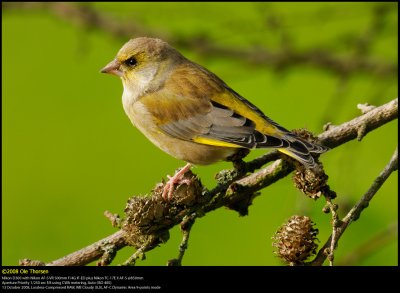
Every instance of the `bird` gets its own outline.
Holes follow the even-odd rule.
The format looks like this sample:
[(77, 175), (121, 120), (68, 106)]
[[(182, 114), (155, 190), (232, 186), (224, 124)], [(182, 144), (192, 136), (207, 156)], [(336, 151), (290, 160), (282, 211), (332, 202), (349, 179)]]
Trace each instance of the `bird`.
[(159, 38), (137, 37), (130, 40), (123, 45), (114, 59), (101, 69), (102, 73), (112, 74), (121, 78), (123, 86), (122, 103), (125, 112), (134, 126), (138, 129), (156, 146), (173, 157), (185, 161), (186, 165), (178, 171), (165, 183), (162, 196), (166, 200), (171, 200), (175, 184), (188, 182), (184, 179), (184, 174), (194, 165), (209, 165), (229, 158), (244, 149), (267, 148), (274, 148), (300, 162), (307, 168), (316, 168), (316, 163), (312, 155), (322, 153), (329, 149), (325, 146), (309, 142), (286, 129), (265, 115), (261, 110), (230, 87), (219, 77), (204, 67), (184, 57), (178, 50)]

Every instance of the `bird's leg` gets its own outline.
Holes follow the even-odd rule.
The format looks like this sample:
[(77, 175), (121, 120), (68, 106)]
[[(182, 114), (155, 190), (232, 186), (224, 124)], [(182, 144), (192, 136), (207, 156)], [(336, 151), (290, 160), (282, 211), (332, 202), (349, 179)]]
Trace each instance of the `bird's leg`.
[(175, 173), (172, 177), (168, 176), (169, 181), (165, 183), (164, 188), (162, 195), (162, 196), (165, 200), (169, 200), (173, 197), (172, 196), (174, 189), (174, 185), (179, 183), (182, 184), (189, 184), (189, 180), (183, 178), (184, 174), (188, 171), (189, 171), (192, 166), (190, 163), (187, 163), (182, 169)]

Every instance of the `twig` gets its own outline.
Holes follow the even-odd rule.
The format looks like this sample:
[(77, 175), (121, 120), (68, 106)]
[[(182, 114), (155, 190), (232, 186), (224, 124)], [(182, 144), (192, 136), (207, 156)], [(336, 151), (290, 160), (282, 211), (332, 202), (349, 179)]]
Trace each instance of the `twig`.
[(135, 253), (122, 264), (124, 266), (132, 266), (136, 264), (136, 262), (138, 259), (143, 260), (145, 259), (145, 256), (144, 251), (147, 250), (147, 245), (143, 245), (143, 246), (137, 249)]
[[(125, 239), (125, 233), (122, 229), (113, 234), (84, 248), (59, 259), (53, 261), (46, 264), (48, 266), (70, 266), (85, 265), (101, 257), (104, 253), (104, 246), (113, 244), (116, 249), (120, 249), (127, 245)], [(38, 262), (36, 261), (32, 261), (28, 259), (24, 259), (19, 261), (20, 265), (26, 265), (27, 262), (30, 266), (35, 264), (31, 262)]]
[(387, 164), (383, 170), (375, 180), (371, 186), (368, 190), (348, 213), (343, 219), (339, 227), (337, 228), (335, 238), (332, 234), (324, 245), (319, 251), (316, 257), (313, 261), (308, 264), (316, 266), (322, 265), (326, 258), (329, 254), (333, 253), (333, 251), (329, 251), (329, 253), (327, 256), (327, 249), (329, 250), (337, 246), (338, 241), (344, 232), (350, 224), (358, 219), (362, 211), (366, 208), (373, 197), (393, 171), (396, 171), (398, 168), (398, 149), (396, 149), (388, 164)]
[(398, 170), (398, 151), (397, 147), (389, 163), (380, 174), (374, 181), (370, 188), (367, 192), (353, 208), (349, 212), (343, 219), (344, 222), (349, 224), (353, 221), (357, 220), (360, 214), (368, 205), (370, 201), (392, 172)]
[(338, 217), (337, 211), (338, 207), (337, 205), (332, 203), (332, 199), (328, 197), (326, 199), (327, 203), (327, 207), (328, 207), (332, 215), (332, 235), (329, 248), (328, 261), (329, 259), (330, 266), (333, 266), (334, 256), (334, 252), (338, 238), (338, 233), (337, 231), (340, 224), (340, 221)]
[(357, 108), (361, 110), (362, 114), (365, 114), (376, 108), (376, 106), (370, 105), (367, 103), (363, 103), (365, 104), (359, 104), (358, 103)]
[(117, 251), (117, 249), (115, 245), (113, 244), (106, 244), (102, 247), (104, 252), (100, 259), (97, 263), (98, 266), (106, 266), (110, 264), (114, 259), (116, 255)]
[(179, 253), (177, 258), (169, 260), (167, 264), (169, 266), (181, 266), (182, 264), (182, 260), (185, 252), (188, 247), (188, 242), (191, 229), (194, 223), (194, 220), (197, 214), (193, 214), (189, 216), (185, 216), (180, 225), (182, 233), (182, 240), (179, 246)]
[(379, 107), (377, 107), (366, 113), (350, 121), (337, 126), (330, 125), (328, 129), (317, 137), (324, 145), (333, 148), (346, 142), (357, 138), (359, 129), (361, 127), (365, 127), (365, 131), (364, 135), (375, 129), (380, 126), (397, 118), (398, 114), (398, 97), (390, 102)]
[(113, 227), (117, 228), (121, 228), (121, 219), (119, 215), (117, 214), (113, 214), (107, 210), (104, 212), (104, 216), (109, 219)]
[(323, 49), (312, 49), (308, 51), (298, 52), (294, 51), (291, 47), (285, 48), (275, 52), (271, 51), (266, 48), (261, 49), (257, 48), (243, 49), (232, 47), (225, 47), (217, 46), (213, 40), (207, 36), (203, 34), (190, 38), (177, 36), (164, 32), (154, 31), (144, 27), (133, 21), (125, 22), (115, 19), (109, 15), (99, 11), (88, 5), (63, 2), (23, 2), (21, 3), (2, 3), (2, 10), (5, 11), (13, 9), (22, 10), (42, 9), (58, 17), (74, 24), (82, 26), (87, 29), (95, 29), (104, 31), (117, 38), (125, 41), (133, 36), (150, 36), (162, 38), (175, 45), (188, 49), (201, 55), (229, 58), (238, 58), (252, 64), (260, 64), (272, 66), (276, 69), (283, 69), (301, 64), (304, 65), (311, 65), (323, 69), (327, 69), (344, 76), (351, 74), (360, 72), (373, 73), (379, 76), (386, 77), (391, 76), (396, 77), (398, 74), (398, 65), (395, 63), (389, 64), (382, 61), (378, 62), (370, 60), (363, 56), (355, 56), (343, 57), (335, 56)]
[[(273, 183), (289, 174), (293, 167), (285, 161), (279, 160), (270, 166), (246, 177), (241, 179), (237, 172), (233, 171), (228, 171), (224, 174), (230, 174), (213, 189), (203, 194), (203, 202), (193, 206), (185, 207), (174, 214), (159, 214), (159, 209), (155, 209), (157, 216), (167, 220), (157, 226), (157, 231), (167, 231), (175, 225), (181, 222), (184, 217), (195, 213), (199, 217), (203, 216), (207, 213), (223, 206), (227, 206), (235, 208), (247, 208), (253, 198), (258, 195), (258, 191)], [(398, 108), (397, 98), (394, 100), (371, 111), (339, 126), (332, 127), (318, 136), (323, 142), (327, 146), (334, 148), (351, 140), (356, 138), (357, 128), (362, 124), (367, 125), (366, 131), (368, 132), (397, 118)], [(141, 242), (128, 237), (122, 229), (112, 235), (89, 246), (55, 261), (51, 262), (45, 265), (85, 265), (99, 258), (104, 254), (104, 250), (103, 246), (106, 244), (115, 244), (115, 249), (119, 249), (132, 243)], [(155, 247), (154, 242), (139, 246), (140, 251), (136, 256), (131, 258), (135, 261), (140, 254)], [(146, 218), (147, 210), (141, 210), (139, 207), (136, 215), (137, 219)], [(257, 166), (261, 166), (263, 160), (269, 161), (271, 156), (263, 156), (255, 161)], [(329, 240), (324, 248), (328, 248), (331, 244), (331, 240)], [(247, 166), (254, 166), (254, 161), (245, 164)], [(147, 201), (142, 203), (145, 208), (151, 198)], [(338, 238), (342, 233), (340, 229), (338, 229)], [(143, 235), (138, 233), (139, 236), (132, 235), (129, 237), (138, 237)], [(43, 262), (34, 262), (43, 266)], [(20, 262), (21, 265), (27, 262)]]

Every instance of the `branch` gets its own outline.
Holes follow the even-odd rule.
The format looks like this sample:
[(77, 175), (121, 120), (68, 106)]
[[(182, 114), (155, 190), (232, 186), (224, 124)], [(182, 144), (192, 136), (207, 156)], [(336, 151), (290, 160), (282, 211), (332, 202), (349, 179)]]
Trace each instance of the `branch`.
[[(233, 208), (243, 215), (247, 213), (247, 209), (253, 198), (259, 195), (258, 191), (286, 176), (295, 168), (285, 160), (279, 160), (259, 171), (243, 178), (246, 172), (251, 172), (268, 162), (277, 158), (277, 152), (273, 151), (250, 162), (241, 164), (234, 170), (224, 170), (219, 173), (217, 179), (219, 183), (214, 189), (202, 191), (200, 181), (192, 174), (187, 175), (193, 183), (187, 185), (181, 185), (177, 187), (171, 202), (166, 202), (161, 199), (162, 184), (157, 185), (153, 192), (151, 197), (131, 197), (125, 210), (126, 218), (123, 222), (122, 229), (112, 235), (69, 255), (46, 264), (42, 262), (25, 259), (20, 261), (20, 265), (85, 265), (101, 257), (105, 253), (104, 244), (111, 245), (116, 250), (128, 245), (136, 247), (139, 251), (139, 255), (154, 248), (160, 243), (167, 241), (169, 236), (168, 230), (174, 226), (182, 222), (185, 217), (202, 217), (207, 213), (223, 206)], [(318, 136), (325, 145), (334, 148), (356, 138), (360, 125), (366, 125), (365, 134), (397, 118), (398, 112), (398, 101), (396, 99), (386, 104), (375, 108), (369, 112), (339, 126), (332, 127)], [(349, 216), (344, 219), (352, 220), (363, 207), (364, 199)], [(369, 201), (373, 194), (368, 193), (364, 196)], [(116, 217), (107, 212), (108, 217), (112, 219)], [(329, 247), (331, 238), (325, 246)], [(133, 263), (139, 257), (135, 255)], [(377, 184), (383, 184), (378, 179)]]
[(42, 9), (66, 21), (83, 27), (90, 31), (94, 29), (103, 31), (118, 39), (125, 41), (135, 36), (149, 36), (162, 38), (173, 44), (185, 49), (196, 52), (200, 55), (220, 57), (239, 58), (251, 64), (264, 65), (269, 65), (276, 69), (285, 69), (292, 66), (299, 65), (309, 65), (323, 69), (328, 69), (340, 75), (347, 75), (362, 72), (370, 74), (373, 73), (383, 77), (398, 77), (398, 67), (397, 63), (389, 64), (382, 61), (378, 62), (373, 60), (370, 60), (363, 56), (353, 56), (343, 57), (335, 56), (324, 49), (312, 49), (308, 51), (301, 52), (297, 52), (288, 47), (275, 52), (271, 51), (266, 48), (254, 48), (244, 49), (233, 47), (222, 47), (215, 44), (215, 40), (203, 34), (190, 38), (178, 36), (162, 31), (154, 31), (144, 27), (131, 19), (127, 22), (123, 22), (105, 13), (98, 11), (89, 5), (61, 2), (23, 2), (21, 3), (2, 3), (2, 7), (3, 11), (12, 10), (23, 10)]
[[(368, 112), (348, 122), (344, 123), (339, 126), (327, 125), (324, 132), (318, 136), (319, 141), (324, 145), (333, 148), (345, 143), (356, 138), (360, 141), (361, 138), (371, 131), (390, 121), (397, 119), (398, 113), (398, 97), (387, 104), (374, 108)], [(364, 135), (359, 135), (361, 129)]]
[(194, 223), (194, 221), (196, 216), (197, 215), (193, 214), (190, 216), (185, 216), (180, 225), (181, 230), (183, 238), (179, 246), (179, 254), (177, 258), (169, 260), (167, 264), (169, 266), (180, 266), (182, 265), (182, 261), (184, 254), (188, 247), (188, 242), (191, 229)]
[(338, 239), (338, 227), (340, 223), (338, 216), (337, 211), (338, 206), (335, 204), (333, 204), (331, 198), (328, 197), (326, 198), (327, 204), (332, 215), (332, 233), (331, 240), (329, 248), (329, 253), (327, 256), (329, 261), (329, 265), (333, 267), (334, 254), (334, 250), (336, 246)]
[(57, 260), (50, 262), (46, 264), (34, 260), (24, 259), (20, 261), (20, 265), (29, 266), (41, 265), (54, 266), (74, 266), (85, 265), (95, 260), (100, 258), (104, 253), (104, 245), (113, 245), (116, 250), (120, 249), (127, 245), (125, 239), (125, 233), (122, 229), (113, 234), (82, 249)]
[(326, 258), (333, 253), (333, 249), (337, 246), (338, 241), (345, 231), (350, 224), (358, 219), (361, 213), (369, 204), (371, 200), (392, 172), (398, 170), (398, 152), (397, 147), (396, 149), (388, 164), (387, 164), (383, 170), (375, 180), (369, 189), (343, 219), (341, 223), (337, 228), (335, 238), (332, 234), (324, 245), (319, 251), (316, 257), (310, 264), (311, 265), (318, 266), (322, 265)]

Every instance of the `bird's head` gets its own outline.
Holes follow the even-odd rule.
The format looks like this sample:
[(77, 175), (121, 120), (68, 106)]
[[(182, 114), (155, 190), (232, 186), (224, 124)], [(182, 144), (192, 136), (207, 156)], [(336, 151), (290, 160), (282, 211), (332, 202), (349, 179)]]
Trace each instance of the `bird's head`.
[(121, 77), (125, 90), (139, 94), (151, 90), (155, 90), (160, 87), (173, 68), (173, 65), (178, 63), (183, 57), (181, 54), (167, 43), (159, 39), (143, 37), (128, 40), (128, 42), (118, 51), (116, 58), (106, 65), (100, 72), (107, 73)]

